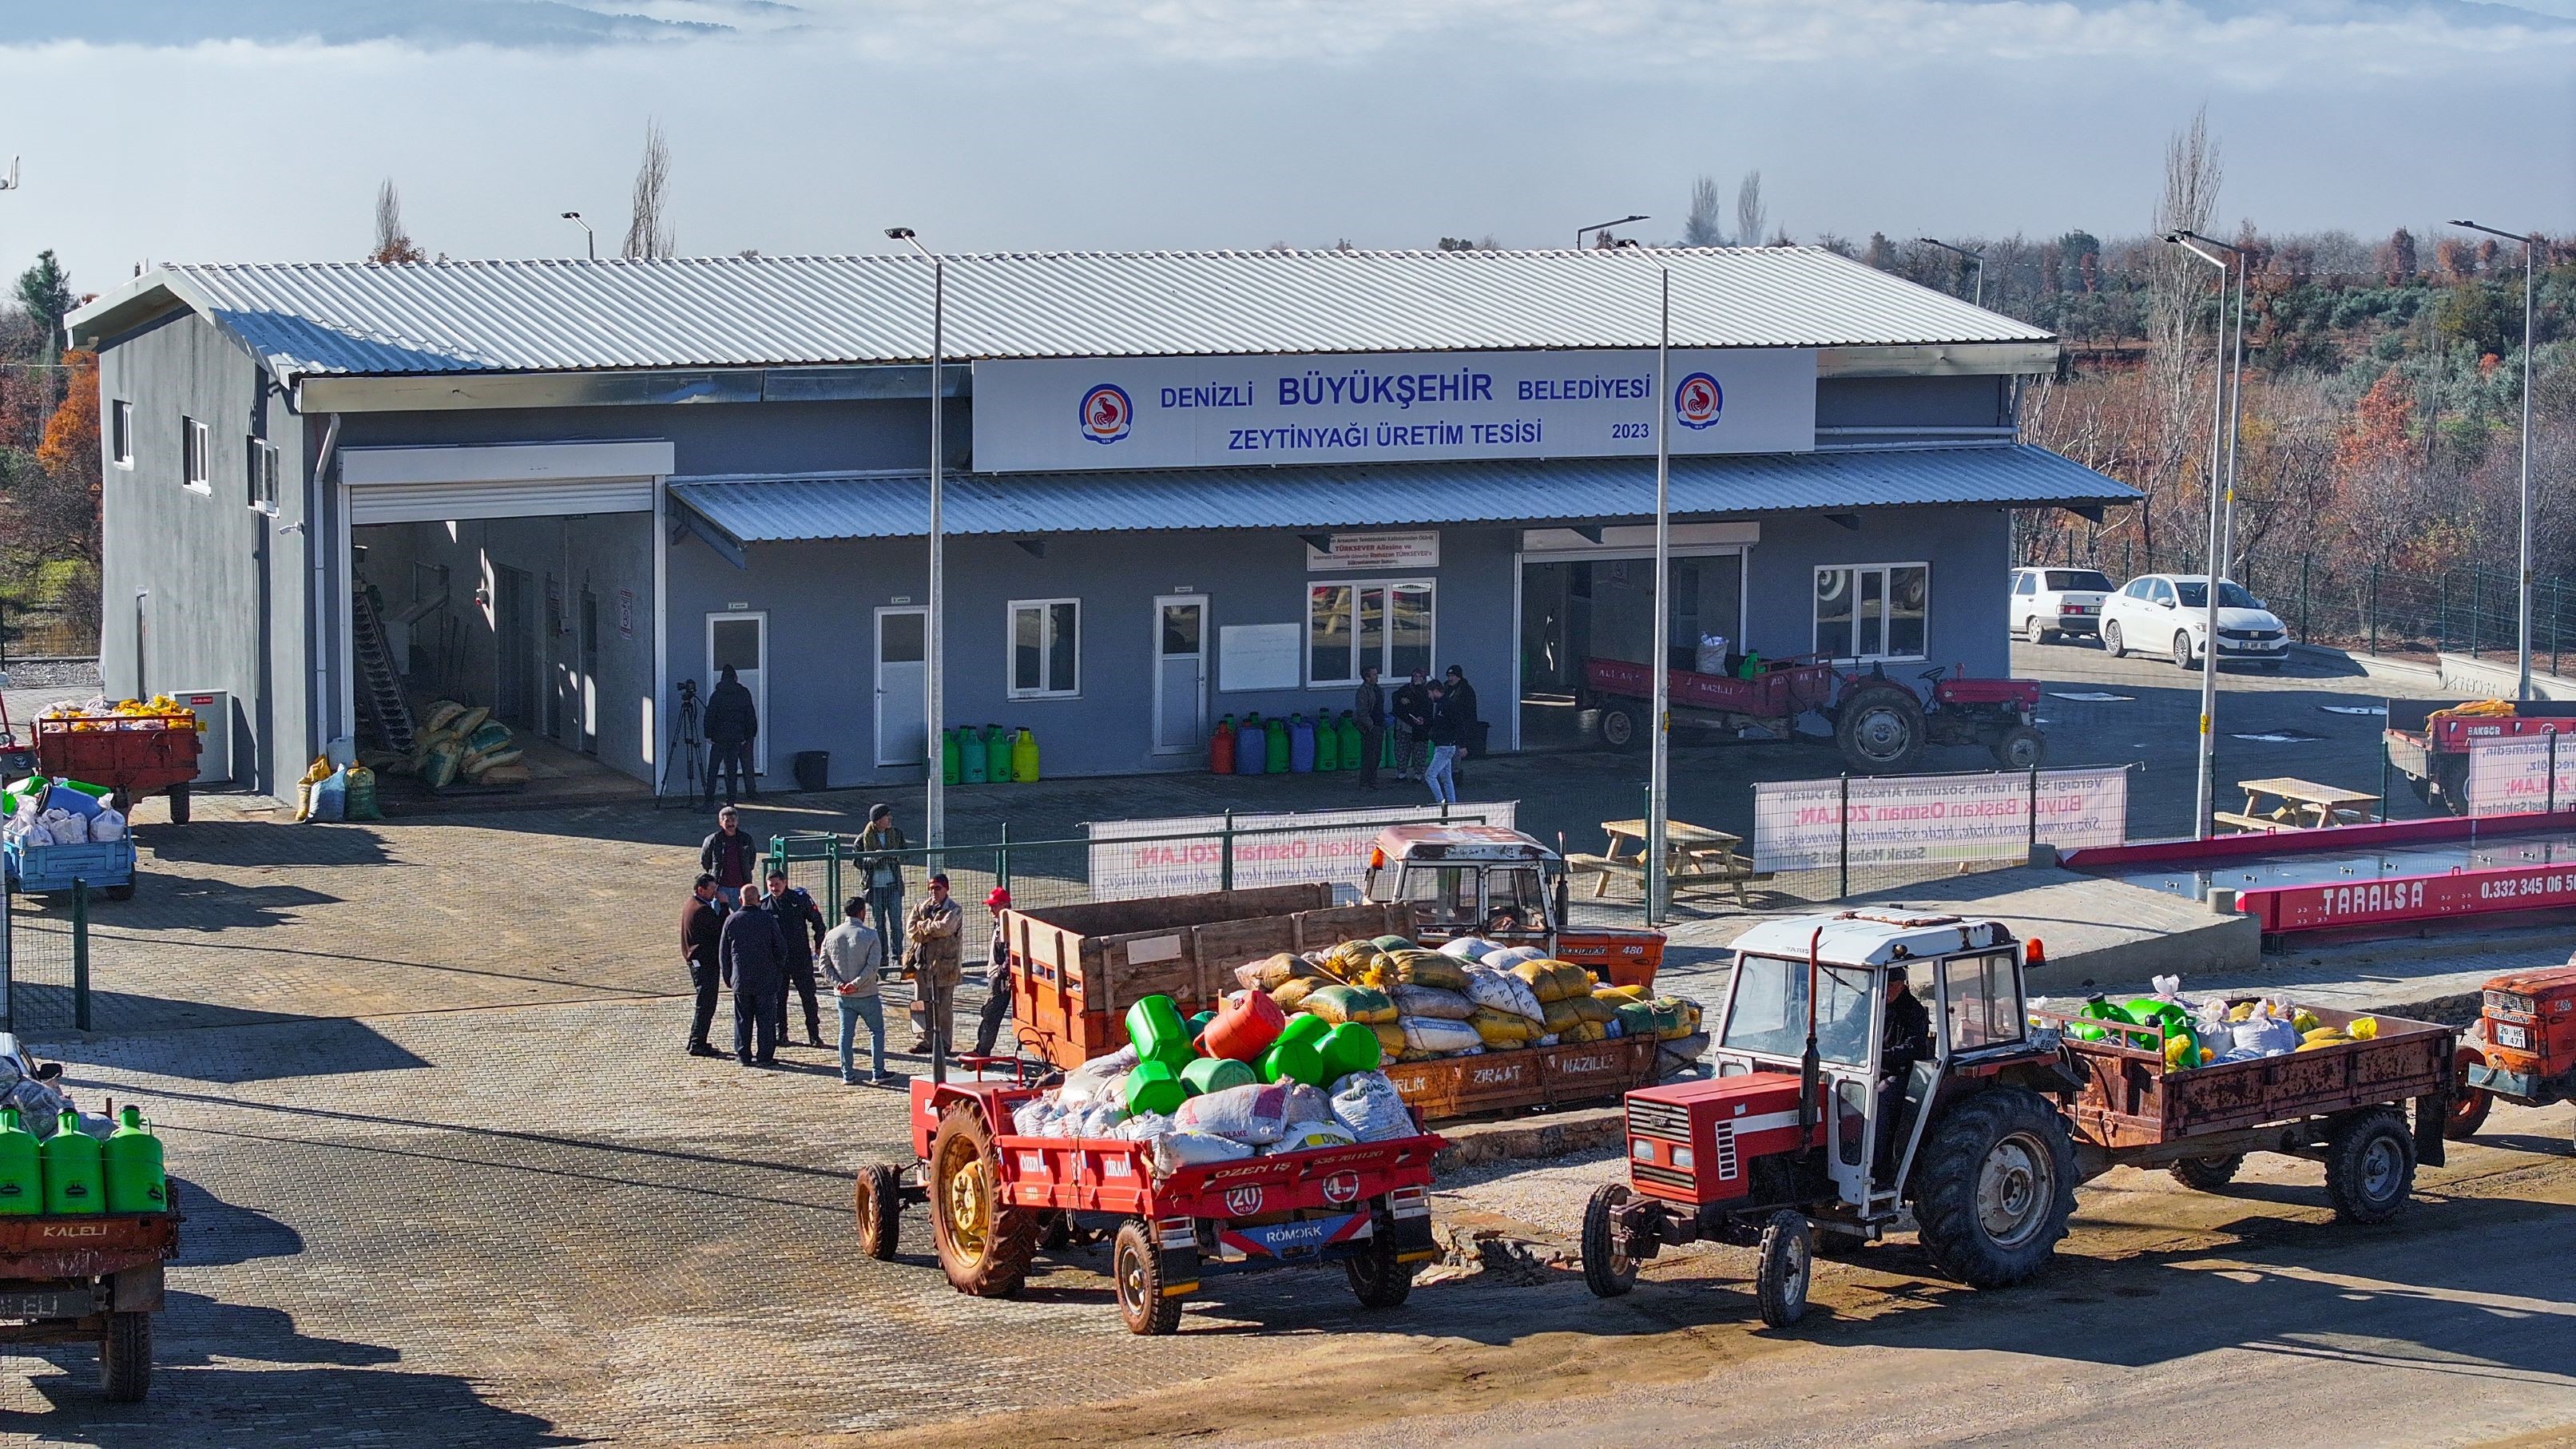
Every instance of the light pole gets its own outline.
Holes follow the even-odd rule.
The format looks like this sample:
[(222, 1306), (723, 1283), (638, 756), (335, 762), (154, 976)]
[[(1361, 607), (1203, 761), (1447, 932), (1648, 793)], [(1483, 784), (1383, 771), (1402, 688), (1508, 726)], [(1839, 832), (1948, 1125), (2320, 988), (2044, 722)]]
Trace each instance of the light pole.
[(1578, 228), (1574, 249), (1582, 249), (1584, 236), (1589, 233), (1605, 230), (1610, 227), (1650, 219), (1646, 214), (1637, 214)]
[(2518, 611), (2519, 635), (2517, 700), (2527, 701), (2532, 698), (2533, 570), (2533, 499), (2531, 483), (2531, 420), (2534, 338), (2535, 256), (2538, 233), (2516, 235), (2466, 220), (2454, 220), (2449, 224), (2522, 243), (2526, 274), (2523, 346), (2523, 393), (2519, 519), (2520, 525)]
[[(2233, 514), (2238, 473), (2238, 453), (2241, 440), (2241, 413), (2243, 378), (2243, 337), (2246, 310), (2247, 256), (2243, 249), (2186, 229), (2174, 234), (2227, 252), (2233, 260), (2235, 279), (2235, 318), (2225, 457), (2225, 476), (2217, 570), (2231, 573), (2233, 557)], [(2225, 300), (2222, 292), (2222, 326)]]
[(1974, 268), (1974, 294), (1971, 305), (1982, 306), (1982, 275), (1983, 257), (1982, 252), (1957, 246), (1928, 237), (1919, 237), (1917, 241), (1955, 254), (1970, 261)]
[(1656, 492), (1654, 560), (1654, 609), (1651, 678), (1651, 753), (1645, 884), (1648, 924), (1661, 925), (1667, 913), (1667, 837), (1669, 833), (1669, 704), (1671, 637), (1670, 579), (1669, 426), (1674, 406), (1669, 375), (1670, 269), (1660, 268), (1659, 336), (1657, 357)]
[(21, 185), (19, 171), (20, 157), (13, 155), (5, 178), (0, 178), (0, 191), (20, 189)]
[(579, 211), (567, 211), (560, 214), (562, 219), (572, 220), (584, 230), (588, 260), (596, 261), (595, 232)]
[[(2214, 563), (2221, 545), (2222, 435), (2227, 397), (2225, 358), (2220, 353), (2215, 370), (2209, 488), (2208, 557), (2213, 563), (2204, 572), (2205, 632), (2202, 647), (2202, 686), (2199, 722), (2198, 775), (2195, 809), (2197, 839), (2209, 839), (2214, 833), (2214, 725), (2219, 634), (2218, 617), (2219, 573)], [(2222, 326), (2224, 321), (2226, 263), (2193, 245), (2183, 233), (2168, 233), (2167, 241), (2182, 247), (2193, 256), (2221, 269)]]
[(904, 243), (933, 266), (933, 309), (929, 373), (931, 412), (929, 479), (929, 565), (925, 638), (926, 795), (924, 825), (927, 844), (934, 850), (944, 845), (944, 783), (941, 733), (944, 722), (944, 541), (942, 515), (944, 468), (944, 402), (942, 385), (944, 365), (944, 261), (923, 248), (910, 227), (888, 227), (886, 237)]

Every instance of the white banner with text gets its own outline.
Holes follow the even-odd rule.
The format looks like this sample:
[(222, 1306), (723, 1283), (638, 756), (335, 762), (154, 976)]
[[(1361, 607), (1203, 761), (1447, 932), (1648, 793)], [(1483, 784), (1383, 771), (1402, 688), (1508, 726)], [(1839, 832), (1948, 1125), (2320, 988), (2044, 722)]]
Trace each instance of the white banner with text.
[(2507, 739), (2472, 739), (2466, 790), (2471, 814), (2481, 816), (2542, 812), (2553, 809), (2576, 808), (2576, 739), (2560, 745), (2557, 734)]
[(2065, 849), (2123, 844), (2126, 838), (2127, 770), (2111, 768), (1903, 777), (1854, 777), (1757, 784), (1753, 863), (1758, 871), (1781, 872), (1833, 869), (1846, 859), (1855, 867), (1915, 864), (1987, 863), (2025, 858), (2033, 840)]
[[(1439, 808), (1425, 805), (1282, 814), (1236, 814), (1229, 843), (1226, 817), (1215, 815), (1091, 823), (1087, 828), (1090, 897), (1103, 900), (1207, 892), (1225, 888), (1226, 854), (1231, 849), (1233, 887), (1246, 888), (1322, 881), (1356, 890), (1362, 884), (1369, 846), (1388, 824), (1438, 822)], [(1451, 823), (1481, 823), (1516, 828), (1517, 802), (1468, 802), (1451, 808)]]

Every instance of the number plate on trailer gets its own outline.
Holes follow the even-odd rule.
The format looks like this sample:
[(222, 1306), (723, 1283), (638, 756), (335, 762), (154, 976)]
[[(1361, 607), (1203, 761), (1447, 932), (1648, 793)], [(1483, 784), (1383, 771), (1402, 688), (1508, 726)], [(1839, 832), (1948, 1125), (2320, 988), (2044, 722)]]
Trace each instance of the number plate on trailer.
[(2518, 1050), (2529, 1050), (2529, 1037), (2525, 1028), (2519, 1025), (2507, 1023), (2493, 1023), (2497, 1045)]
[(88, 1289), (63, 1289), (29, 1292), (0, 1292), (0, 1319), (45, 1319), (82, 1317), (98, 1310), (97, 1293)]

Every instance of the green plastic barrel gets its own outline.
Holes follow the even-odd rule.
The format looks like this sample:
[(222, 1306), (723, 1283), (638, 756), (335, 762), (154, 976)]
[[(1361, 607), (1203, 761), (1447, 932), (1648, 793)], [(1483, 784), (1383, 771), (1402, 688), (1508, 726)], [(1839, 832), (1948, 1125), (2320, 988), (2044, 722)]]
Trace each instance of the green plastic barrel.
[(1268, 731), (1266, 742), (1265, 771), (1271, 774), (1283, 774), (1289, 772), (1292, 749), (1292, 736), (1290, 723), (1283, 721)]
[(81, 1130), (77, 1113), (67, 1108), (61, 1113), (56, 1133), (41, 1145), (45, 1213), (58, 1215), (102, 1213), (105, 1206), (101, 1143)]
[(1249, 1064), (1227, 1058), (1201, 1057), (1190, 1062), (1180, 1073), (1180, 1080), (1192, 1095), (1206, 1095), (1239, 1086), (1254, 1084), (1258, 1079), (1254, 1070)]
[(1162, 1060), (1142, 1060), (1123, 1077), (1123, 1101), (1130, 1115), (1158, 1114), (1167, 1115), (1177, 1109), (1190, 1093), (1170, 1065)]
[(0, 1108), (0, 1215), (36, 1215), (43, 1210), (40, 1146), (37, 1138), (23, 1128), (17, 1108)]
[(961, 756), (957, 728), (949, 727), (941, 731), (941, 766), (943, 783), (953, 786), (961, 783)]
[(130, 1105), (120, 1110), (119, 1125), (102, 1146), (107, 1212), (119, 1214), (167, 1212), (168, 1194), (162, 1142), (145, 1127), (139, 1109)]
[(1012, 779), (1011, 761), (1012, 735), (1000, 724), (989, 725), (985, 741), (987, 756), (985, 774), (988, 781), (1004, 784)]
[(1135, 1047), (1140, 1061), (1159, 1061), (1169, 1064), (1175, 1072), (1195, 1057), (1189, 1027), (1168, 995), (1156, 994), (1142, 998), (1131, 1006), (1123, 1019), (1130, 1043)]
[(960, 782), (966, 784), (986, 783), (990, 755), (985, 739), (973, 726), (960, 727), (957, 733), (960, 757)]
[(1382, 1064), (1382, 1047), (1372, 1027), (1359, 1023), (1343, 1023), (1331, 1027), (1322, 1040), (1320, 1051), (1328, 1082), (1356, 1072), (1376, 1071)]
[(1323, 1058), (1315, 1045), (1306, 1041), (1276, 1042), (1263, 1057), (1260, 1068), (1260, 1080), (1269, 1083), (1292, 1080), (1318, 1086), (1329, 1080)]
[(1317, 773), (1335, 772), (1341, 769), (1339, 735), (1328, 712), (1317, 721), (1314, 731), (1313, 770)]
[(1361, 733), (1353, 711), (1344, 710), (1336, 726), (1339, 768), (1347, 771), (1360, 769), (1362, 765)]
[(1010, 777), (1014, 783), (1033, 783), (1040, 779), (1040, 757), (1038, 744), (1032, 730), (1022, 726), (1013, 735), (1010, 748)]
[(1333, 1026), (1321, 1018), (1308, 1013), (1294, 1013), (1289, 1015), (1283, 1028), (1273, 1040), (1272, 1047), (1288, 1042), (1303, 1042), (1319, 1048)]

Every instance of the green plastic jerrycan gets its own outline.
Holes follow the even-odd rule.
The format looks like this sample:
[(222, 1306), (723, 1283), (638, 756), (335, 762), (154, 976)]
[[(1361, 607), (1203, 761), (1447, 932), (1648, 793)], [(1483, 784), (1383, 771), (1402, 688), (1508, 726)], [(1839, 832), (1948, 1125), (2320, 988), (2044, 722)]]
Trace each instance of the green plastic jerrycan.
[(95, 1214), (105, 1211), (102, 1144), (81, 1130), (77, 1113), (67, 1108), (61, 1113), (56, 1134), (45, 1140), (40, 1149), (44, 1182), (44, 1211), (52, 1215)]
[(987, 743), (981, 732), (971, 726), (960, 727), (958, 734), (961, 761), (960, 770), (960, 783), (978, 784), (987, 782), (987, 769), (990, 757)]
[(941, 731), (941, 767), (943, 783), (952, 786), (961, 783), (961, 758), (958, 732), (955, 727), (947, 727)]
[(166, 1212), (169, 1206), (163, 1144), (145, 1125), (138, 1108), (129, 1104), (119, 1113), (119, 1125), (102, 1146), (107, 1212), (117, 1214)]
[(36, 1215), (43, 1211), (40, 1143), (22, 1124), (17, 1108), (0, 1108), (0, 1215)]
[(1282, 1029), (1272, 1042), (1273, 1048), (1282, 1043), (1303, 1042), (1319, 1048), (1331, 1029), (1331, 1024), (1309, 1013), (1291, 1013)]
[(1313, 770), (1317, 773), (1337, 772), (1341, 769), (1339, 733), (1329, 712), (1325, 712), (1317, 721), (1314, 732)]
[(1011, 759), (1012, 735), (1006, 728), (998, 724), (989, 725), (985, 739), (987, 754), (985, 778), (994, 783), (1006, 783), (1011, 781)]
[(1269, 730), (1265, 743), (1266, 747), (1265, 771), (1271, 774), (1284, 774), (1289, 772), (1292, 749), (1292, 732), (1290, 722), (1282, 720)]

